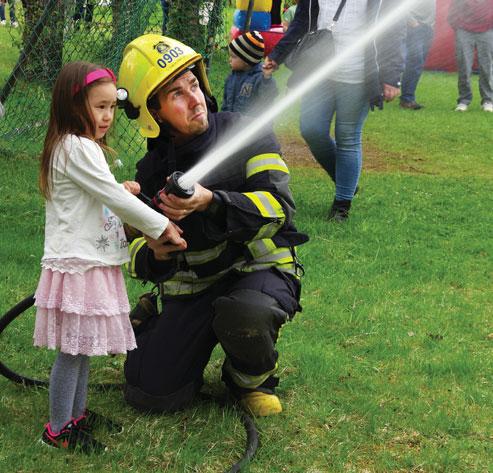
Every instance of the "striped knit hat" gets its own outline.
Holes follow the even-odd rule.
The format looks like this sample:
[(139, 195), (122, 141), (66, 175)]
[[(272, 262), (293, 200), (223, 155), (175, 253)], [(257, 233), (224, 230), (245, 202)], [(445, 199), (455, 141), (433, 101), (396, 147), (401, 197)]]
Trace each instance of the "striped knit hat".
[(258, 63), (262, 60), (264, 53), (264, 39), (258, 31), (249, 31), (232, 40), (229, 45), (229, 48), (239, 57), (248, 64), (252, 66)]

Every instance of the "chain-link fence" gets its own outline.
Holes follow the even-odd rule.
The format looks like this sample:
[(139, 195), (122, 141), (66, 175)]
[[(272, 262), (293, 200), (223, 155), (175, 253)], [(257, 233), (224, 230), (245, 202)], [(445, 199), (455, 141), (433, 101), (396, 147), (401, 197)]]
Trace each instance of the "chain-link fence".
[[(48, 0), (25, 0), (16, 2), (17, 21), (21, 30), (20, 39), (15, 39), (21, 52), (17, 63), (5, 83), (0, 85), (0, 100), (5, 108), (5, 116), (0, 121), (0, 146), (40, 150), (48, 119), (52, 86), (63, 64), (76, 60), (84, 60), (99, 63), (118, 71), (124, 48), (130, 41), (144, 33), (165, 33), (189, 45), (205, 56), (206, 64), (210, 62), (214, 50), (224, 37), (223, 11), (226, 0)], [(130, 152), (139, 152), (143, 141), (138, 134), (136, 125), (120, 113), (114, 131), (117, 144)]]

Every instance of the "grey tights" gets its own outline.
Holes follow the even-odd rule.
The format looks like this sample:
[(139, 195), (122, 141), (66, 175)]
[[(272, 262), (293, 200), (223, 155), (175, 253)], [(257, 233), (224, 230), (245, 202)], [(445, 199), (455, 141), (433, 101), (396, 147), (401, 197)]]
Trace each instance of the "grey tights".
[(51, 429), (54, 433), (58, 433), (61, 429), (72, 417), (76, 418), (83, 414), (86, 408), (89, 367), (89, 357), (85, 355), (72, 355), (60, 352), (57, 357), (52, 368), (50, 379), (49, 391), (50, 405), (50, 423)]

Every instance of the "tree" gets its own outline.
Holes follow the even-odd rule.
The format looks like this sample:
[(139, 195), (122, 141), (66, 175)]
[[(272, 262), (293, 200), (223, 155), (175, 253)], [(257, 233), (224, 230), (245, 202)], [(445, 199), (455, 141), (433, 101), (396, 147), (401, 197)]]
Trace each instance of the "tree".
[(168, 32), (169, 36), (176, 38), (191, 47), (199, 51), (203, 49), (204, 43), (203, 39), (205, 28), (200, 24), (201, 14), (201, 6), (206, 2), (200, 1), (195, 2), (188, 0), (174, 0), (170, 5), (168, 28)]
[[(25, 21), (25, 25), (22, 37), (22, 42), (24, 51), (31, 50), (27, 56), (23, 71), (25, 78), (30, 81), (52, 83), (55, 79), (62, 66), (63, 50), (63, 41), (65, 2), (62, 0), (22, 0)], [(50, 12), (46, 17), (42, 25), (37, 24), (42, 18), (45, 8), (51, 8)]]

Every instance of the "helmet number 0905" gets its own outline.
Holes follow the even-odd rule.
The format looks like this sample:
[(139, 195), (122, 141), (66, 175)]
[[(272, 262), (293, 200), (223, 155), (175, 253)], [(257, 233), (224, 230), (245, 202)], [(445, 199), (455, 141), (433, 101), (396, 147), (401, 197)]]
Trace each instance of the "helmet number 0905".
[(175, 60), (173, 59), (175, 59), (184, 54), (183, 50), (179, 47), (175, 47), (170, 49), (167, 53), (163, 54), (161, 58), (157, 60), (157, 64), (162, 68), (164, 68), (169, 64)]

